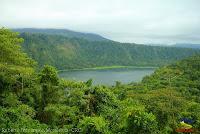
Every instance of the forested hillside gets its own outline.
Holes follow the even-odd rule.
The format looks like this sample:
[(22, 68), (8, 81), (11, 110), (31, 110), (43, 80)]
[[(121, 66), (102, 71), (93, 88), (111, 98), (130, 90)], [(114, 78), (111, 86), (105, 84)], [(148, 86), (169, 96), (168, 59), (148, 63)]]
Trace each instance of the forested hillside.
[(60, 69), (85, 68), (101, 66), (158, 66), (165, 65), (192, 55), (199, 53), (200, 51), (198, 50), (182, 48), (161, 47), (140, 45), (127, 43), (120, 43), (112, 41), (89, 41), (84, 39), (76, 38), (70, 38), (58, 35), (52, 35), (36, 33), (37, 34), (27, 33), (21, 33), (20, 37), (24, 38), (23, 48), (26, 53), (35, 60), (37, 61), (40, 66), (47, 64), (52, 65)]
[[(117, 81), (115, 86), (109, 87), (103, 85), (99, 86), (92, 86), (92, 81), (82, 82), (69, 81), (61, 79), (57, 76), (57, 71), (54, 67), (47, 65), (40, 70), (36, 72), (35, 62), (24, 53), (22, 53), (20, 45), (23, 41), (17, 34), (5, 29), (0, 29), (0, 46), (1, 50), (0, 57), (0, 128), (2, 133), (11, 133), (11, 131), (17, 133), (27, 133), (31, 132), (36, 133), (72, 133), (95, 134), (114, 134), (118, 133), (129, 134), (164, 134), (177, 133), (180, 128), (198, 133), (200, 129), (200, 101), (199, 97), (200, 93), (200, 56), (195, 56), (158, 69), (154, 74), (143, 79), (142, 83), (132, 83), (128, 85), (124, 85)], [(182, 119), (190, 120), (190, 124), (182, 122)]]

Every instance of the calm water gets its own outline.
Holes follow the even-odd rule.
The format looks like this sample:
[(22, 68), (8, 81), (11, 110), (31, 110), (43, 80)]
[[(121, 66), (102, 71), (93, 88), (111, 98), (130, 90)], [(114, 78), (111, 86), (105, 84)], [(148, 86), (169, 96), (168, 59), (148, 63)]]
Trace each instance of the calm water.
[(77, 70), (60, 72), (59, 75), (61, 77), (69, 80), (86, 81), (91, 78), (93, 79), (93, 84), (96, 85), (100, 84), (109, 85), (114, 85), (115, 83), (115, 81), (120, 81), (123, 83), (137, 82), (141, 81), (144, 76), (149, 75), (154, 72), (155, 69), (149, 68), (118, 68), (116, 69), (111, 69), (93, 70)]

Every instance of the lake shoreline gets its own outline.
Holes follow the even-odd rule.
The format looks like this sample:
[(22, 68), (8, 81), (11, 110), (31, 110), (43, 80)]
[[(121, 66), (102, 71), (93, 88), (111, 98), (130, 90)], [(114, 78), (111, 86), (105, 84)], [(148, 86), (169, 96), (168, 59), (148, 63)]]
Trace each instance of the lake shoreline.
[(99, 67), (88, 68), (74, 69), (70, 69), (58, 70), (58, 72), (73, 71), (77, 71), (92, 70), (102, 70), (111, 69), (115, 69), (120, 68), (118, 69), (123, 68), (134, 68), (138, 69), (136, 68), (141, 69), (149, 69), (147, 68), (151, 69), (155, 69), (160, 67), (146, 66), (101, 66)]

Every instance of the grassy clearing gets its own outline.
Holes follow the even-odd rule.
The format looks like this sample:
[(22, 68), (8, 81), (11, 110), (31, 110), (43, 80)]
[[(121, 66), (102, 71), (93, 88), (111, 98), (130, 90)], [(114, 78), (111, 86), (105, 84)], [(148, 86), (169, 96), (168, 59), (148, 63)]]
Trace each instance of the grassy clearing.
[(59, 72), (67, 71), (71, 71), (75, 70), (73, 71), (80, 70), (80, 71), (83, 70), (97, 70), (110, 69), (125, 68), (139, 68), (144, 69), (142, 68), (146, 69), (144, 68), (150, 68), (155, 69), (153, 68), (158, 68), (158, 67), (144, 66), (102, 66), (98, 67), (88, 68), (77, 69), (73, 69), (63, 70), (59, 70)]

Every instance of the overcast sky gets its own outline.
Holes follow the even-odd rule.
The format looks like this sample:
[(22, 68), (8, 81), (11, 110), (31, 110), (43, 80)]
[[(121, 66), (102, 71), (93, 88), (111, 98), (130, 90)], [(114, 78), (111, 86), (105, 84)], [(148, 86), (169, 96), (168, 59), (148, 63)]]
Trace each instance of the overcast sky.
[(97, 33), (103, 36), (116, 41), (124, 42), (147, 43), (180, 43), (185, 42), (196, 43), (200, 43), (200, 0), (0, 0), (0, 26), (11, 28), (29, 28), (27, 27), (36, 28), (63, 28), (77, 31)]

